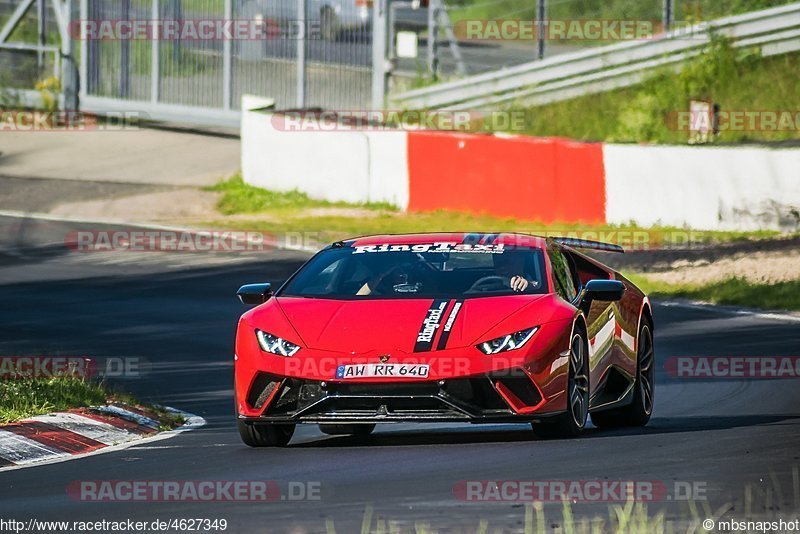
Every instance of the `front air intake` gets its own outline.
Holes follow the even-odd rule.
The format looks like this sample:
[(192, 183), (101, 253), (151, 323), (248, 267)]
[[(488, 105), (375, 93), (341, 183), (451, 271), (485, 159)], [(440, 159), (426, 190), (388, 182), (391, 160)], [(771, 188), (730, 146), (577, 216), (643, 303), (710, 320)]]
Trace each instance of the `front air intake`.
[(262, 408), (275, 391), (281, 384), (283, 378), (266, 373), (258, 373), (251, 385), (247, 398), (247, 402), (250, 407), (257, 410)]

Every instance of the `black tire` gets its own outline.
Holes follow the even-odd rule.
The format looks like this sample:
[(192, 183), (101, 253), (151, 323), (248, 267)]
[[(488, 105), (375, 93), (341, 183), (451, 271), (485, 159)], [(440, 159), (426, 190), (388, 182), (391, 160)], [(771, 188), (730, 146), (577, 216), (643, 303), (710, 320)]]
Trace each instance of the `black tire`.
[(577, 437), (582, 433), (588, 420), (589, 390), (589, 374), (588, 347), (583, 330), (576, 328), (571, 339), (567, 391), (567, 412), (532, 425), (534, 432), (540, 437), (549, 439)]
[(320, 31), (324, 40), (328, 42), (334, 42), (338, 41), (341, 34), (341, 29), (338, 17), (337, 16), (333, 9), (327, 7), (322, 9), (320, 16)]
[(591, 414), (593, 424), (600, 428), (629, 427), (638, 427), (645, 426), (651, 418), (653, 407), (655, 384), (655, 356), (652, 332), (652, 326), (648, 321), (643, 321), (639, 334), (637, 356), (637, 373), (632, 403), (623, 407)]
[(320, 431), (329, 435), (346, 435), (365, 436), (371, 434), (377, 425), (374, 424), (320, 424), (319, 427)]
[(249, 424), (237, 419), (237, 425), (241, 439), (247, 445), (251, 447), (283, 447), (287, 445), (291, 439), (295, 430), (295, 424)]

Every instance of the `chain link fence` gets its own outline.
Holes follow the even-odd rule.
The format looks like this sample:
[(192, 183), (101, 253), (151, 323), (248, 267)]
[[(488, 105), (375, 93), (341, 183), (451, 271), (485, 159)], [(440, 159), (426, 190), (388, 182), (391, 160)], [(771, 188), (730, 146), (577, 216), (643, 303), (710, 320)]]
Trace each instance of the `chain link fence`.
[[(176, 21), (181, 29), (173, 39), (164, 33), (160, 38), (121, 40), (88, 39), (83, 45), (86, 52), (86, 95), (119, 99), (144, 100), (162, 104), (238, 110), (243, 93), (274, 99), (277, 108), (284, 109), (300, 106), (333, 109), (361, 109), (368, 105), (370, 94), (371, 64), (371, 43), (369, 31), (369, 17), (353, 16), (345, 9), (330, 13), (318, 0), (305, 0), (306, 8), (305, 17), (300, 13), (297, 0), (233, 0), (228, 3), (218, 0), (88, 0), (87, 20), (92, 21), (140, 20)], [(194, 37), (193, 29), (212, 28), (216, 35), (243, 21), (249, 33), (219, 38)], [(304, 82), (298, 70), (298, 54), (302, 54), (305, 78), (302, 93), (297, 85)], [(357, 0), (343, 0), (351, 3), (355, 12)], [(360, 13), (370, 14), (366, 4)]]
[[(116, 109), (172, 110), (192, 121), (187, 109), (223, 112), (234, 123), (243, 94), (273, 99), (277, 109), (312, 108), (347, 110), (370, 109), (374, 104), (373, 50), (377, 33), (373, 31), (373, 0), (69, 0), (72, 55), (80, 66), (80, 89), (86, 111), (94, 111), (92, 105)], [(428, 84), (444, 79), (497, 70), (613, 42), (621, 38), (612, 31), (598, 36), (585, 34), (586, 22), (648, 21), (654, 33), (663, 30), (665, 0), (388, 0), (388, 57), (392, 65), (390, 85), (395, 91)], [(63, 45), (51, 0), (32, 0), (30, 8), (6, 39), (0, 39), (0, 105), (9, 106), (9, 89), (31, 90), (44, 80), (63, 77)], [(672, 0), (668, 19), (680, 25), (790, 3), (794, 0)], [(577, 25), (576, 30), (556, 38), (550, 35), (543, 41), (528, 36), (464, 35), (470, 22), (487, 29), (490, 22), (517, 21), (520, 25), (541, 20)], [(218, 32), (207, 36), (179, 31), (154, 37), (153, 25), (170, 23), (197, 31), (205, 23)], [(399, 57), (396, 45), (401, 32), (414, 34), (418, 49), (416, 55)], [(17, 9), (28, 0), (0, 0), (0, 32)], [(149, 25), (149, 33), (133, 37), (119, 34), (120, 22), (144, 22)], [(232, 37), (219, 29), (243, 21), (251, 33)]]
[[(60, 39), (54, 14), (51, 6), (43, 4), (40, 11), (37, 4), (23, 16), (16, 29), (13, 42), (0, 43), (0, 106), (11, 107), (18, 102), (12, 91), (34, 89), (36, 85), (49, 79), (52, 83), (60, 77)], [(19, 5), (20, 0), (0, 0), (0, 29), (4, 27)], [(41, 34), (45, 48), (38, 51), (39, 35)], [(40, 27), (40, 14), (42, 22)]]

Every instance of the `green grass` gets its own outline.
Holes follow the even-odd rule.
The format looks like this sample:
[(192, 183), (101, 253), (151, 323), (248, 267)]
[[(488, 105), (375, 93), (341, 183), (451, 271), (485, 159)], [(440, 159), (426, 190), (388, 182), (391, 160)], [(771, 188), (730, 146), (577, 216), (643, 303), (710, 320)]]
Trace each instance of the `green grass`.
[[(525, 110), (530, 118), (522, 133), (540, 136), (562, 136), (580, 140), (622, 142), (646, 142), (687, 144), (689, 132), (677, 130), (669, 119), (678, 112), (688, 110), (690, 100), (710, 100), (719, 104), (722, 111), (780, 111), (800, 109), (800, 77), (794, 75), (800, 68), (800, 53), (763, 58), (758, 50), (740, 50), (732, 48), (725, 39), (715, 38), (704, 54), (686, 64), (680, 73), (664, 70), (656, 73), (639, 85), (532, 108), (517, 105), (511, 107)], [(777, 141), (800, 138), (800, 128), (788, 131), (722, 131), (717, 142)]]
[(265, 212), (269, 210), (279, 210), (286, 209), (295, 210), (307, 208), (332, 207), (352, 207), (376, 210), (397, 211), (387, 203), (349, 204), (342, 202), (331, 202), (309, 198), (307, 194), (296, 190), (285, 192), (276, 192), (252, 186), (245, 184), (240, 174), (236, 175), (213, 186), (203, 188), (208, 191), (222, 192), (223, 195), (217, 206), (220, 212), (227, 215)]
[[(612, 242), (629, 249), (647, 249), (684, 244), (695, 245), (775, 237), (781, 234), (773, 231), (747, 232), (700, 232), (671, 227), (657, 227), (645, 229), (634, 225), (602, 225), (571, 223), (545, 223), (533, 220), (522, 220), (450, 211), (439, 211), (419, 213), (404, 213), (387, 204), (353, 204), (315, 200), (300, 192), (275, 192), (245, 184), (239, 174), (231, 178), (204, 189), (223, 193), (216, 207), (223, 214), (238, 217), (209, 221), (208, 225), (238, 230), (281, 232), (305, 232), (315, 234), (320, 242), (331, 242), (343, 238), (369, 234), (386, 234), (453, 231), (519, 232), (553, 236), (558, 235)], [(345, 212), (311, 213), (311, 208), (345, 208)]]
[(69, 377), (55, 377), (47, 379), (21, 378), (4, 380), (0, 380), (0, 424), (16, 421), (24, 418), (77, 407), (96, 405), (105, 403), (108, 393), (102, 385), (82, 379)]
[[(748, 484), (743, 489), (741, 498), (719, 504), (705, 498), (688, 499), (668, 515), (665, 509), (654, 511), (656, 503), (630, 500), (607, 505), (605, 515), (597, 502), (590, 513), (585, 503), (581, 503), (582, 512), (573, 508), (573, 504), (566, 499), (561, 503), (560, 512), (554, 510), (555, 506), (546, 511), (542, 501), (520, 502), (511, 507), (521, 509), (514, 530), (528, 534), (550, 532), (560, 532), (564, 534), (672, 534), (684, 532), (719, 532), (715, 529), (707, 530), (702, 527), (703, 520), (712, 520), (716, 527), (719, 521), (774, 521), (777, 514), (787, 517), (796, 517), (800, 511), (800, 468), (794, 464), (791, 475), (794, 483), (791, 493), (781, 487), (772, 469), (768, 480), (758, 484)], [(460, 528), (456, 529), (446, 520), (441, 528), (430, 522), (388, 517), (376, 510), (372, 504), (367, 504), (362, 515), (360, 533), (365, 534), (382, 534), (400, 532), (414, 532), (418, 534), (435, 534), (457, 530), (484, 534), (509, 531), (509, 517), (500, 520), (479, 516), (471, 526), (468, 522), (456, 520)], [(352, 531), (352, 527), (336, 530), (336, 520), (327, 517), (324, 530), (328, 534), (336, 534)]]
[(72, 376), (59, 376), (45, 379), (25, 377), (0, 379), (0, 425), (10, 423), (38, 415), (77, 408), (104, 405), (110, 402), (142, 407), (157, 414), (161, 431), (172, 429), (183, 424), (185, 420), (182, 416), (168, 412), (161, 407), (143, 404), (130, 394), (119, 392), (113, 392), (103, 383)]
[[(634, 0), (574, 0), (567, 2), (550, 2), (548, 8), (548, 18), (564, 20), (568, 19), (643, 20), (661, 20), (661, 2)], [(536, 19), (536, 2), (529, 0), (449, 0), (447, 3), (452, 21), (471, 19)], [(692, 21), (711, 20), (715, 18), (788, 4), (795, 0), (681, 0), (676, 3), (676, 21)]]
[[(703, 232), (671, 227), (642, 228), (632, 224), (606, 225), (555, 222), (551, 223), (441, 210), (432, 212), (412, 213), (401, 212), (388, 204), (354, 204), (316, 200), (299, 191), (277, 192), (255, 187), (244, 183), (239, 174), (204, 190), (223, 193), (216, 207), (224, 215), (236, 215), (236, 218), (223, 218), (206, 222), (209, 226), (239, 230), (277, 232), (301, 232), (313, 234), (321, 244), (345, 238), (370, 234), (389, 234), (452, 231), (517, 232), (554, 236), (558, 235), (617, 243), (628, 249), (645, 249), (686, 246), (778, 237), (781, 233), (774, 231), (742, 232)], [(343, 208), (344, 212), (311, 213), (312, 208)]]
[(732, 278), (722, 281), (704, 285), (672, 284), (652, 280), (645, 275), (635, 274), (628, 277), (653, 298), (682, 298), (725, 305), (731, 305), (767, 309), (774, 309), (800, 311), (800, 281), (791, 281), (772, 284), (756, 284), (740, 278)]

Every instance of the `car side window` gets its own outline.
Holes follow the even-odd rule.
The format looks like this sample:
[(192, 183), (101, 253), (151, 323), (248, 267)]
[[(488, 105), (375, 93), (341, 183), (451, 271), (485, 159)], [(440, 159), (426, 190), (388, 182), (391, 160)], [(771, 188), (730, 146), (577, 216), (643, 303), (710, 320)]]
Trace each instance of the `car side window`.
[(565, 258), (568, 266), (568, 272), (574, 288), (576, 296), (581, 290), (583, 286), (575, 256), (571, 253), (567, 251), (561, 251), (562, 256)]
[(577, 295), (577, 290), (574, 282), (575, 278), (573, 274), (568, 260), (564, 254), (559, 250), (555, 248), (549, 248), (548, 253), (550, 258), (556, 292), (568, 302), (573, 302)]

